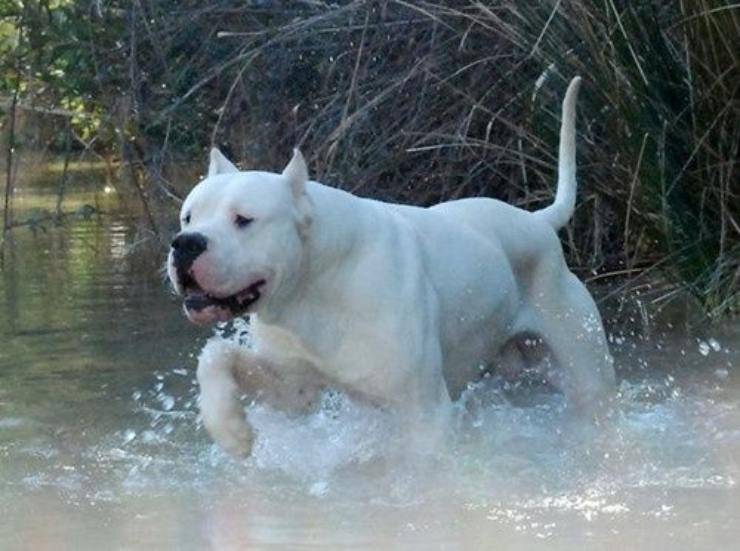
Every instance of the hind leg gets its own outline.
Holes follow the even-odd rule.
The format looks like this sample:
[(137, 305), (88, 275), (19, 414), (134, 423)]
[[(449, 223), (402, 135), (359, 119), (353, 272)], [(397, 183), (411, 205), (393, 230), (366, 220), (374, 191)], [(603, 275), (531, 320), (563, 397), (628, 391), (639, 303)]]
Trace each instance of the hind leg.
[(609, 352), (600, 315), (593, 299), (581, 281), (567, 269), (562, 261), (558, 261), (555, 269), (542, 270), (534, 281), (529, 298), (535, 311), (537, 331), (545, 341), (558, 365), (558, 374), (552, 382), (564, 392), (570, 405), (585, 411), (594, 411), (605, 406), (614, 387), (615, 380), (612, 357)]

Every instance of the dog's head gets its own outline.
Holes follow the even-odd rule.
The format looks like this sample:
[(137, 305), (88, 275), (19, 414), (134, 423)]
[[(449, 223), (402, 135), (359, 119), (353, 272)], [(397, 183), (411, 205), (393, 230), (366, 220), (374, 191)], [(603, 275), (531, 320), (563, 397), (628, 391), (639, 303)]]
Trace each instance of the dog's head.
[(267, 304), (273, 295), (294, 284), (302, 265), (305, 238), (311, 219), (311, 204), (305, 189), (308, 177), (306, 164), (298, 149), (282, 174), (254, 171), (240, 171), (217, 150), (212, 149), (207, 177), (192, 190), (184, 202), (180, 214), (181, 231), (173, 238), (167, 261), (167, 272), (176, 292), (184, 297), (184, 311), (191, 321), (202, 324), (228, 320), (243, 314), (257, 312)]

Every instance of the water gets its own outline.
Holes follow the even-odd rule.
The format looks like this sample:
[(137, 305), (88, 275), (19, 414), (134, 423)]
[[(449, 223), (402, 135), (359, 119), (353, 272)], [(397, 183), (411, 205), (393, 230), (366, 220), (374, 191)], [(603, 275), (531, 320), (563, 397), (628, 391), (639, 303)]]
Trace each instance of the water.
[[(210, 333), (187, 324), (146, 246), (131, 247), (147, 238), (110, 196), (82, 183), (68, 197), (70, 204), (96, 201), (106, 216), (70, 217), (62, 228), (17, 229), (0, 278), (0, 549), (82, 549), (159, 547), (229, 549), (267, 546), (388, 547), (565, 549), (618, 547), (730, 549), (740, 536), (740, 374), (737, 370), (740, 327), (732, 323), (699, 338), (679, 332), (655, 332), (649, 340), (618, 334), (611, 335), (622, 377), (614, 411), (596, 427), (571, 420), (560, 397), (493, 378), (469, 389), (458, 403), (452, 433), (445, 448), (426, 455), (408, 449), (386, 415), (336, 394), (327, 395), (318, 413), (295, 419), (256, 405), (248, 409), (259, 436), (252, 458), (243, 463), (232, 461), (212, 445), (196, 420), (195, 356)], [(22, 212), (53, 203), (53, 192), (22, 189), (16, 206)]]

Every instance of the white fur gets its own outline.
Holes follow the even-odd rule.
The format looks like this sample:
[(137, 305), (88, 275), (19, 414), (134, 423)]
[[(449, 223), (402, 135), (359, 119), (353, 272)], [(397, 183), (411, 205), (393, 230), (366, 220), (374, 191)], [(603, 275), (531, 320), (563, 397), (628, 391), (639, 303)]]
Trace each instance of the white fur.
[[(216, 341), (208, 344), (199, 359), (202, 419), (213, 438), (226, 449), (241, 455), (248, 454), (253, 436), (238, 401), (241, 391), (293, 410), (307, 407), (323, 387), (334, 387), (398, 412), (401, 419), (426, 423), (470, 382), (480, 376), (482, 365), (492, 365), (520, 334), (540, 335), (560, 369), (555, 380), (575, 407), (600, 406), (613, 386), (613, 370), (598, 310), (583, 284), (567, 268), (556, 232), (572, 215), (575, 198), (575, 104), (580, 79), (574, 79), (564, 99), (558, 189), (555, 204), (534, 214), (488, 198), (462, 199), (424, 208), (379, 202), (309, 181), (305, 163), (298, 150), (282, 174), (252, 171), (240, 172), (214, 149), (208, 177), (194, 188), (183, 205), (182, 216), (191, 215), (183, 230), (200, 232), (208, 238), (208, 249), (193, 264), (192, 275), (209, 294), (221, 297), (232, 295), (261, 278), (267, 281), (251, 315), (254, 349), (237, 349)], [(234, 217), (238, 214), (255, 220), (246, 228), (235, 227)], [(181, 290), (170, 257), (169, 272), (176, 289)], [(208, 322), (221, 318), (205, 313), (195, 321)]]

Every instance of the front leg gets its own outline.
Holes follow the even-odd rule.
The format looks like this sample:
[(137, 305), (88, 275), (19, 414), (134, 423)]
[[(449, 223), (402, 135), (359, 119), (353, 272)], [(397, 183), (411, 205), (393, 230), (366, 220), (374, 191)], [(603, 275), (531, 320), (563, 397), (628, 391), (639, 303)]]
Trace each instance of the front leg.
[(242, 355), (237, 344), (214, 337), (205, 345), (198, 359), (197, 379), (200, 386), (199, 405), (203, 424), (209, 434), (218, 445), (231, 454), (240, 457), (246, 457), (251, 453), (254, 437), (254, 432), (246, 420), (244, 411), (240, 398), (242, 394), (235, 375)]
[(313, 406), (324, 386), (310, 369), (297, 369), (302, 366), (278, 366), (273, 361), (259, 356), (252, 350), (236, 343), (219, 338), (212, 338), (203, 349), (198, 360), (197, 378), (201, 389), (199, 402), (203, 424), (210, 435), (218, 445), (236, 457), (246, 457), (250, 454), (254, 439), (254, 431), (247, 421), (241, 398), (245, 395), (252, 399), (266, 402), (272, 406), (291, 413), (303, 412)]

